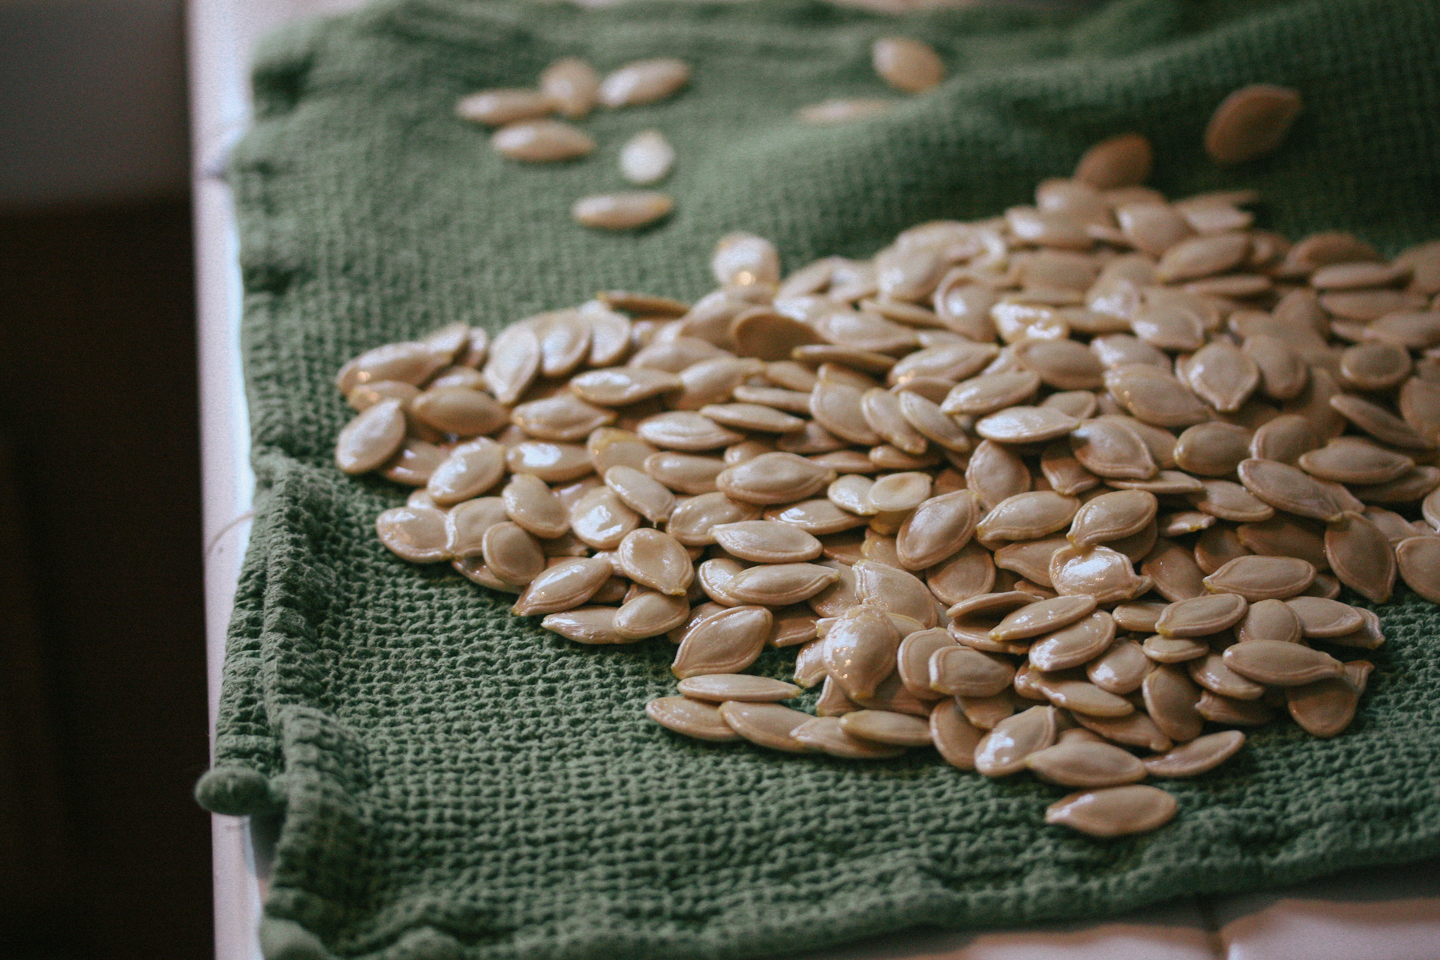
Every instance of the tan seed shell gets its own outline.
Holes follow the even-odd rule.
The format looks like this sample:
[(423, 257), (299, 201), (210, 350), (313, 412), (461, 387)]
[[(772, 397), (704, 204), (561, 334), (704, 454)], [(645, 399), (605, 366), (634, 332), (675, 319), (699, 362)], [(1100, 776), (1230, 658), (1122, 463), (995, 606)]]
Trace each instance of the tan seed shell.
[(1063, 786), (1093, 788), (1118, 786), (1137, 782), (1146, 776), (1146, 768), (1138, 759), (1124, 749), (1105, 743), (1071, 739), (1029, 754), (1024, 765), (1042, 780)]
[(464, 437), (473, 437), (491, 433), (500, 428), (508, 421), (508, 415), (503, 406), (490, 396), (475, 389), (460, 386), (440, 387), (433, 386), (410, 401), (409, 411), (420, 421), (440, 431)]
[(974, 769), (976, 749), (984, 732), (969, 722), (953, 698), (942, 702), (930, 713), (929, 722), (932, 743), (945, 761), (955, 767), (967, 770)]
[(1006, 614), (996, 626), (989, 631), (989, 636), (996, 641), (1007, 641), (1031, 638), (1055, 631), (1088, 617), (1095, 609), (1096, 603), (1094, 597), (1056, 597), (1028, 604)]
[(903, 92), (918, 93), (939, 85), (945, 77), (945, 68), (939, 56), (931, 46), (919, 40), (901, 37), (885, 37), (875, 41), (872, 47), (872, 64), (877, 74), (890, 86)]
[(1014, 406), (985, 417), (976, 424), (976, 432), (986, 439), (994, 442), (1015, 444), (1043, 442), (1067, 435), (1079, 425), (1079, 421), (1058, 409), (1051, 407)]
[(664, 451), (649, 455), (643, 462), (645, 472), (673, 491), (697, 496), (716, 493), (716, 479), (726, 465), (720, 457), (700, 456)]
[(1298, 618), (1303, 635), (1307, 638), (1331, 638), (1353, 633), (1365, 626), (1362, 611), (1339, 601), (1320, 597), (1300, 596), (1284, 602)]
[(690, 66), (682, 60), (667, 57), (635, 61), (627, 64), (605, 76), (598, 89), (599, 101), (607, 107), (616, 108), (652, 103), (672, 96), (689, 84)]
[(1133, 784), (1071, 794), (1046, 808), (1046, 824), (1065, 826), (1091, 836), (1109, 838), (1153, 831), (1165, 825), (1175, 816), (1179, 806), (1174, 797), (1160, 789), (1141, 784)]
[(1187, 669), (1192, 679), (1204, 689), (1226, 699), (1241, 700), (1257, 700), (1265, 693), (1265, 687), (1230, 669), (1221, 654), (1208, 650), (1205, 655), (1187, 662)]
[(803, 499), (817, 492), (835, 479), (833, 472), (793, 453), (775, 452), (761, 455), (744, 463), (727, 468), (718, 475), (716, 482), (719, 489), (734, 500), (763, 505), (785, 503)]
[(885, 745), (855, 736), (846, 731), (837, 717), (822, 715), (806, 721), (792, 731), (794, 739), (808, 749), (844, 759), (887, 759), (902, 755), (905, 748)]
[(1252, 432), (1241, 426), (1219, 422), (1210, 422), (1189, 427), (1179, 436), (1174, 449), (1175, 462), (1181, 469), (1203, 477), (1224, 477), (1233, 476), (1239, 463), (1249, 457)]
[(842, 730), (856, 737), (873, 742), (903, 747), (930, 746), (932, 741), (928, 719), (907, 714), (875, 709), (864, 709), (846, 714), (839, 719)]
[(486, 567), (501, 580), (519, 586), (525, 586), (546, 569), (546, 559), (534, 537), (522, 527), (512, 522), (497, 523), (487, 529), (482, 539), (482, 553)]
[(1120, 479), (1147, 479), (1154, 476), (1159, 468), (1142, 436), (1124, 422), (1107, 419), (1092, 419), (1081, 423), (1070, 433), (1070, 444), (1076, 458), (1086, 469), (1099, 476)]
[(686, 634), (679, 647), (672, 668), (672, 673), (681, 680), (709, 674), (738, 673), (752, 664), (763, 650), (773, 622), (771, 611), (761, 606), (737, 606), (702, 620)]
[(336, 445), (335, 463), (346, 474), (361, 474), (379, 468), (399, 451), (405, 439), (406, 425), (402, 400), (387, 397), (372, 405), (352, 419), (341, 431)]
[(863, 411), (863, 391), (856, 387), (845, 383), (821, 380), (811, 393), (810, 411), (815, 420), (834, 434), (848, 441), (865, 446), (872, 446), (880, 442), (880, 436), (866, 421)]
[(614, 491), (625, 504), (652, 522), (659, 523), (669, 519), (676, 506), (675, 498), (668, 488), (644, 472), (628, 466), (620, 465), (609, 468), (603, 477), (607, 486)]
[(764, 514), (764, 519), (795, 527), (815, 537), (831, 535), (851, 530), (865, 525), (865, 520), (841, 510), (828, 500), (812, 499), (768, 510)]
[(682, 680), (678, 684), (679, 691), (686, 696), (698, 700), (716, 702), (732, 701), (755, 702), (774, 702), (793, 698), (801, 692), (800, 687), (766, 677), (734, 674), (696, 675)]
[(1203, 480), (1203, 491), (1188, 496), (1189, 501), (1198, 509), (1219, 519), (1242, 523), (1262, 522), (1274, 517), (1274, 509), (1238, 484), (1229, 480)]
[(1152, 586), (1149, 578), (1137, 576), (1128, 557), (1108, 547), (1100, 546), (1081, 551), (1069, 545), (1055, 552), (1051, 559), (1049, 571), (1053, 590), (1062, 595), (1093, 595), (1102, 605), (1132, 599)]
[(1232, 593), (1214, 593), (1172, 603), (1166, 608), (1157, 621), (1156, 629), (1162, 636), (1181, 638), (1206, 636), (1229, 628), (1240, 622), (1249, 607), (1245, 597)]
[(538, 537), (549, 538), (559, 537), (570, 529), (570, 519), (560, 501), (543, 481), (531, 474), (515, 474), (506, 485), (501, 495), (507, 514), (511, 520)]
[(1359, 699), (1373, 665), (1366, 661), (1355, 661), (1345, 665), (1343, 676), (1285, 689), (1287, 708), (1293, 719), (1310, 735), (1323, 738), (1336, 736), (1346, 728), (1353, 719)]
[(543, 119), (506, 124), (493, 134), (490, 141), (493, 149), (509, 159), (526, 162), (551, 162), (576, 159), (587, 155), (595, 149), (595, 141), (588, 134), (569, 124), (560, 121)]
[(608, 645), (612, 643), (630, 643), (633, 641), (615, 632), (615, 607), (578, 607), (558, 613), (552, 613), (540, 622), (540, 628), (557, 633), (565, 639), (592, 645)]
[(627, 533), (618, 546), (615, 559), (619, 570), (635, 582), (670, 596), (684, 596), (693, 578), (694, 569), (684, 546), (667, 533), (647, 528), (640, 528)]
[(670, 391), (681, 389), (683, 384), (679, 376), (668, 371), (639, 367), (617, 367), (587, 371), (573, 378), (569, 385), (571, 390), (584, 401), (601, 406), (625, 406)]
[(613, 574), (613, 566), (607, 558), (569, 558), (544, 570), (527, 584), (511, 611), (517, 615), (549, 614), (572, 609), (589, 601)]
[(485, 530), (496, 523), (505, 522), (508, 518), (503, 501), (500, 497), (483, 497), (460, 503), (447, 512), (444, 516), (446, 531), (446, 548), (455, 559), (480, 556), (482, 552), (482, 540)]
[(1440, 603), (1440, 537), (1418, 536), (1400, 542), (1394, 550), (1399, 572), (1407, 585), (1418, 594), (1431, 602)]
[(1126, 409), (1143, 423), (1169, 428), (1190, 426), (1208, 419), (1209, 414), (1205, 406), (1172, 375), (1148, 364), (1128, 364), (1109, 369), (1105, 376), (1105, 386)]
[(697, 412), (687, 411), (671, 411), (650, 416), (640, 422), (635, 430), (641, 438), (661, 448), (692, 452), (712, 450), (737, 443), (744, 439), (743, 435), (723, 427)]
[(1204, 142), (1206, 153), (1218, 163), (1228, 165), (1243, 163), (1272, 152), (1282, 143), (1301, 109), (1301, 97), (1294, 89), (1267, 84), (1253, 84), (1241, 88), (1230, 94), (1217, 108), (1206, 128)]
[(1008, 688), (1014, 679), (1014, 669), (1004, 659), (960, 645), (954, 645), (935, 651), (930, 660), (930, 687), (934, 692), (952, 696), (986, 697), (995, 695)]
[(1252, 603), (1237, 630), (1237, 638), (1242, 642), (1265, 639), (1287, 642), (1299, 642), (1303, 635), (1300, 619), (1286, 602), (1276, 599), (1267, 599)]
[(612, 193), (592, 195), (579, 199), (571, 208), (572, 218), (582, 225), (596, 229), (615, 230), (641, 229), (665, 217), (673, 210), (674, 202), (670, 195), (657, 191), (624, 191)]
[(1015, 405), (1032, 397), (1042, 384), (1039, 374), (1029, 369), (1022, 369), (983, 374), (967, 379), (951, 389), (940, 406), (941, 412), (950, 415), (986, 415)]
[(1097, 611), (1072, 624), (1043, 637), (1030, 648), (1028, 659), (1038, 669), (1045, 671), (1056, 671), (1084, 665), (1105, 651), (1115, 638), (1116, 626), (1110, 614), (1103, 611)]
[(401, 558), (414, 563), (429, 563), (452, 559), (448, 544), (445, 513), (433, 507), (421, 505), (407, 505), (384, 510), (376, 519), (377, 535), (384, 546)]
[(1078, 500), (1049, 491), (1034, 491), (1011, 496), (998, 504), (976, 525), (975, 536), (982, 541), (1026, 541), (1038, 539), (1068, 526), (1076, 515), (1080, 505)]
[(645, 709), (647, 717), (670, 730), (697, 739), (718, 742), (736, 741), (742, 738), (723, 719), (718, 708), (714, 704), (706, 703), (684, 697), (662, 697), (648, 702)]
[(1234, 644), (1223, 653), (1224, 664), (1242, 676), (1262, 684), (1287, 687), (1295, 686), (1342, 675), (1343, 665), (1328, 654), (1301, 644), (1267, 640)]
[(1391, 598), (1397, 571), (1396, 550), (1376, 525), (1361, 514), (1347, 512), (1335, 523), (1328, 525), (1324, 537), (1325, 554), (1332, 570), (1342, 583), (1376, 603), (1384, 603)]
[(1284, 463), (1266, 460), (1248, 459), (1241, 462), (1237, 470), (1240, 481), (1255, 496), (1277, 509), (1300, 516), (1334, 522), (1340, 520), (1342, 509), (1331, 492), (1301, 470)]
[(1303, 592), (1313, 580), (1316, 572), (1314, 566), (1307, 561), (1296, 557), (1282, 556), (1242, 556), (1230, 561), (1204, 579), (1206, 589), (1221, 595), (1238, 595), (1251, 602), (1270, 599), (1287, 599)]
[(1153, 665), (1145, 654), (1140, 644), (1131, 639), (1122, 639), (1115, 642), (1105, 651), (1086, 665), (1086, 677), (1102, 690), (1119, 695), (1127, 695), (1138, 691), (1146, 675), (1153, 669)]
[(1031, 490), (1031, 476), (1028, 466), (1018, 454), (1002, 445), (985, 439), (975, 447), (965, 471), (967, 486), (978, 498), (985, 509), (992, 509), (1007, 498)]
[(933, 628), (911, 633), (900, 642), (896, 658), (896, 669), (902, 683), (909, 692), (920, 698), (931, 698), (936, 696), (930, 687), (929, 662), (934, 653), (941, 649), (955, 646), (956, 642), (945, 629)]
[(1162, 665), (1146, 675), (1141, 686), (1146, 711), (1164, 733), (1177, 743), (1195, 739), (1202, 730), (1204, 719), (1196, 708), (1201, 692), (1183, 670)]
[(676, 155), (673, 147), (659, 130), (646, 130), (637, 134), (625, 143), (620, 152), (619, 163), (622, 176), (632, 183), (644, 186), (652, 185), (665, 179), (673, 167)]
[(931, 488), (931, 478), (929, 474), (917, 472), (904, 472), (883, 475), (869, 489), (866, 496), (873, 513), (906, 512), (914, 509), (928, 499)]
[(810, 598), (838, 579), (838, 571), (826, 567), (804, 563), (789, 563), (756, 566), (741, 571), (727, 585), (727, 592), (741, 603), (775, 606), (793, 604)]
[(1127, 133), (1107, 139), (1090, 147), (1081, 157), (1074, 173), (1074, 178), (1102, 190), (1136, 186), (1145, 182), (1150, 175), (1153, 158), (1152, 148), (1147, 138), (1137, 133)]
[(747, 740), (760, 746), (792, 753), (806, 753), (809, 749), (797, 740), (794, 735), (799, 726), (814, 720), (810, 715), (775, 703), (749, 703), (738, 701), (728, 701), (721, 704), (719, 710), (721, 716), (729, 726)]
[(1147, 772), (1152, 776), (1171, 778), (1186, 778), (1200, 775), (1218, 766), (1239, 751), (1246, 739), (1243, 731), (1227, 730), (1199, 737), (1159, 755), (1146, 758), (1142, 761)]
[(1082, 548), (1119, 540), (1140, 532), (1155, 519), (1159, 504), (1153, 494), (1145, 491), (1126, 490), (1102, 494), (1087, 501), (1076, 512), (1067, 537), (1075, 546)]
[(995, 579), (995, 567), (989, 551), (974, 543), (969, 543), (951, 558), (927, 570), (925, 575), (927, 585), (932, 593), (941, 603), (952, 605), (991, 590)]
[(806, 561), (820, 556), (822, 549), (820, 541), (805, 531), (789, 524), (767, 520), (753, 520), (720, 525), (714, 528), (715, 542), (729, 553), (741, 559), (761, 563), (789, 563)]
[(980, 739), (975, 749), (974, 768), (980, 773), (989, 777), (1004, 776), (1024, 769), (1026, 757), (1053, 744), (1058, 734), (1059, 712), (1052, 706), (1035, 706), (1001, 721)]
[(715, 542), (714, 529), (720, 525), (759, 519), (760, 510), (753, 505), (732, 500), (723, 493), (714, 492), (695, 496), (679, 505), (672, 514), (666, 530), (682, 544), (689, 546), (701, 546)]
[(939, 619), (934, 600), (925, 584), (912, 574), (900, 569), (865, 559), (851, 568), (855, 578), (855, 593), (859, 601), (871, 606), (916, 620), (925, 628), (935, 627)]
[(579, 119), (588, 115), (597, 102), (600, 78), (588, 62), (576, 57), (568, 57), (554, 62), (541, 73), (538, 81), (540, 90), (552, 100), (560, 113), (572, 119)]
[(603, 486), (594, 489), (584, 495), (570, 511), (571, 528), (577, 538), (596, 550), (613, 550), (619, 546), (624, 537), (639, 526), (640, 516), (623, 503), (613, 490)]
[(539, 372), (542, 354), (540, 342), (533, 329), (523, 324), (514, 324), (499, 333), (490, 346), (488, 358), (482, 372), (490, 392), (501, 404), (512, 405), (519, 400)]
[(1192, 639), (1172, 638), (1156, 635), (1146, 639), (1142, 645), (1142, 650), (1146, 657), (1158, 663), (1173, 664), (1189, 662), (1205, 657), (1210, 649), (1203, 643)]
[(967, 490), (932, 497), (919, 504), (901, 526), (896, 543), (898, 557), (902, 565), (910, 571), (926, 569), (953, 555), (966, 546), (974, 532), (978, 516), (975, 497)]

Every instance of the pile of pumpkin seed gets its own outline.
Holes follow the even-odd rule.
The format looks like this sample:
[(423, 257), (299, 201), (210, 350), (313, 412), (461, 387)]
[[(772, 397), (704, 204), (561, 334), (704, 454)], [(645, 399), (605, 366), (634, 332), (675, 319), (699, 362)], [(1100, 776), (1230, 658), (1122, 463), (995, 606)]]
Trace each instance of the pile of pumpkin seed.
[[(932, 746), (947, 763), (994, 778), (1023, 772), (1074, 791), (1049, 808), (1046, 819), (1100, 837), (1154, 830), (1177, 812), (1173, 795), (1140, 780), (1198, 776), (1239, 751), (1247, 729), (1289, 718), (1314, 736), (1334, 737), (1351, 721), (1373, 665), (1358, 657), (1384, 642), (1378, 615), (1338, 599), (1343, 587), (1377, 605), (1390, 599), (1396, 580), (1440, 603), (1440, 241), (1409, 249), (1390, 261), (1354, 235), (1321, 232), (1294, 243), (1253, 225), (1250, 190), (1168, 200), (1147, 186), (1150, 144), (1130, 134), (1092, 147), (1072, 177), (1040, 183), (1033, 203), (984, 221), (922, 223), (864, 261), (829, 256), (782, 277), (776, 247), (753, 234), (721, 238), (711, 263), (718, 288), (695, 303), (624, 291), (515, 322), (493, 338), (464, 324), (370, 350), (343, 366), (336, 383), (358, 415), (341, 431), (335, 459), (351, 475), (375, 471), (415, 492), (376, 520), (380, 541), (412, 563), (447, 563), (481, 586), (517, 595), (514, 611), (579, 644), (626, 644), (662, 636), (674, 643), (677, 692), (647, 704), (650, 719), (687, 737), (871, 760)], [(766, 646), (797, 648), (794, 684), (745, 673)], [(819, 685), (814, 716), (782, 703)]]

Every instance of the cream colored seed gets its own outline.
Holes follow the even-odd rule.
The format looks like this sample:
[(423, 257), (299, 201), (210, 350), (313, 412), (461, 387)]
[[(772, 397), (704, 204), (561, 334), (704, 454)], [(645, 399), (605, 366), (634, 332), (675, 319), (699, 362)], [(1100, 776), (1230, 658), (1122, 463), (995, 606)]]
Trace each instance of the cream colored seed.
[(1047, 824), (1063, 825), (1093, 836), (1108, 838), (1152, 831), (1173, 819), (1179, 807), (1174, 797), (1160, 789), (1141, 784), (1133, 784), (1072, 794), (1053, 804), (1046, 811)]
[(690, 68), (685, 62), (676, 58), (657, 58), (629, 63), (606, 76), (599, 85), (598, 98), (603, 105), (614, 108), (646, 104), (673, 96), (689, 82)]
[(1024, 769), (1026, 759), (1029, 755), (1052, 745), (1058, 736), (1059, 712), (1052, 706), (1036, 706), (1001, 721), (980, 739), (975, 748), (974, 769), (985, 776), (996, 777), (1007, 775)]
[(1230, 95), (1218, 106), (1207, 127), (1204, 138), (1205, 149), (1212, 159), (1221, 164), (1239, 164), (1274, 151), (1284, 139), (1301, 109), (1301, 97), (1295, 90), (1268, 84), (1256, 84), (1241, 88)]
[(377, 517), (376, 530), (381, 543), (398, 556), (413, 563), (428, 563), (449, 560), (453, 556), (449, 548), (445, 513), (433, 507), (417, 505), (407, 505), (386, 510)]
[(681, 697), (661, 697), (646, 704), (645, 713), (651, 720), (671, 730), (693, 738), (717, 742), (735, 741), (742, 738), (725, 721), (716, 705)]
[(1343, 664), (1324, 652), (1300, 644), (1277, 641), (1260, 640), (1235, 645), (1226, 649), (1223, 656), (1225, 665), (1241, 675), (1262, 684), (1288, 687), (1309, 683), (1329, 677), (1340, 676), (1343, 672)]
[(629, 191), (588, 196), (577, 201), (571, 208), (572, 218), (582, 225), (596, 229), (611, 230), (631, 230), (643, 228), (664, 218), (673, 210), (674, 200), (667, 194), (655, 191)]
[(406, 427), (402, 401), (393, 397), (379, 401), (359, 414), (342, 429), (336, 446), (335, 459), (337, 466), (344, 472), (350, 474), (366, 473), (381, 466), (399, 450), (405, 439)]
[(619, 160), (620, 170), (627, 181), (642, 186), (653, 185), (665, 179), (673, 167), (676, 155), (673, 147), (661, 132), (654, 130), (646, 130), (636, 135), (622, 146)]
[(572, 119), (583, 119), (594, 107), (598, 99), (600, 78), (591, 65), (583, 59), (572, 57), (556, 61), (547, 67), (539, 76), (539, 89), (554, 101), (557, 109), (563, 115)]
[(765, 677), (734, 674), (713, 674), (696, 676), (681, 680), (678, 685), (680, 692), (693, 699), (716, 702), (733, 701), (758, 702), (770, 702), (790, 699), (800, 693), (800, 687)]
[(843, 759), (885, 759), (900, 756), (905, 752), (905, 748), (885, 745), (858, 737), (845, 730), (839, 718), (822, 714), (802, 723), (792, 731), (793, 738), (807, 749)]
[(901, 92), (915, 93), (922, 92), (936, 86), (943, 81), (945, 74), (944, 65), (936, 51), (926, 43), (910, 38), (888, 37), (876, 40), (872, 48), (872, 61), (875, 71), (888, 84)]
[(1061, 786), (1090, 788), (1113, 787), (1137, 782), (1145, 778), (1147, 770), (1141, 761), (1125, 750), (1109, 744), (1076, 740), (1069, 740), (1030, 754), (1025, 758), (1025, 765), (1041, 779)]
[(672, 668), (674, 675), (680, 679), (719, 673), (738, 673), (751, 665), (763, 650), (773, 622), (773, 614), (763, 606), (737, 606), (703, 620), (688, 632), (678, 648)]

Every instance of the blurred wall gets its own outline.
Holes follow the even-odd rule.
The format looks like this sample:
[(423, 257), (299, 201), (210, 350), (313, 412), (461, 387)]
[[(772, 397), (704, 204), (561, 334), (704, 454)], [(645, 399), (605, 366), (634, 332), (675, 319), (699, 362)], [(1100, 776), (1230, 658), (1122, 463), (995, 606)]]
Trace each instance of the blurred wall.
[(0, 0), (0, 413), (0, 957), (21, 960), (177, 960), (210, 956), (209, 825), (189, 794), (207, 759), (194, 309), (182, 7), (180, 0)]
[(183, 8), (181, 0), (0, 0), (0, 195), (0, 208), (128, 199), (183, 196), (188, 188)]

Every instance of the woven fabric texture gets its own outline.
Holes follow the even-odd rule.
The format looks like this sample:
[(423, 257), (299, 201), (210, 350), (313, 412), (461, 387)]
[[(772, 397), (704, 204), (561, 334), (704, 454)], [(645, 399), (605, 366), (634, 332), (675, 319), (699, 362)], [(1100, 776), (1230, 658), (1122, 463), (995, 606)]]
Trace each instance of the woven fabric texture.
[[(331, 463), (335, 434), (351, 415), (331, 382), (340, 363), (364, 349), (461, 320), (491, 328), (616, 287), (694, 299), (709, 289), (707, 258), (719, 235), (742, 228), (774, 239), (791, 269), (823, 254), (869, 255), (902, 228), (930, 219), (984, 217), (1028, 200), (1041, 178), (1067, 174), (1091, 142), (1138, 129), (1156, 144), (1155, 186), (1172, 196), (1232, 185), (1262, 190), (1261, 223), (1293, 236), (1321, 228), (1350, 230), (1392, 252), (1440, 230), (1440, 8), (1428, 0), (1115, 0), (1077, 13), (978, 9), (888, 17), (796, 0), (760, 4), (638, 3), (600, 12), (516, 1), (393, 0), (271, 38), (255, 68), (256, 121), (232, 160), (245, 288), (244, 353), (259, 487), (257, 517), (232, 624), (214, 768), (198, 786), (201, 803), (221, 813), (285, 812), (261, 939), (271, 958), (719, 958), (772, 956), (916, 924), (964, 926), (1099, 915), (1183, 894), (1258, 888), (1349, 867), (1440, 853), (1440, 613), (1409, 595), (1383, 611), (1389, 639), (1353, 727), (1328, 742), (1281, 723), (1257, 732), (1243, 754), (1208, 776), (1171, 784), (1181, 815), (1154, 835), (1102, 842), (1043, 824), (1043, 808), (1061, 792), (1023, 777), (995, 782), (951, 768), (927, 752), (873, 766), (682, 740), (643, 718), (644, 702), (674, 689), (663, 638), (616, 650), (577, 647), (509, 614), (508, 603), (448, 569), (405, 565), (375, 540), (374, 517), (406, 494), (381, 479), (343, 477)], [(676, 99), (584, 120), (601, 149), (580, 163), (523, 167), (494, 155), (482, 130), (453, 118), (456, 98), (480, 88), (529, 85), (550, 61), (583, 55), (603, 70), (637, 58), (673, 54), (694, 63), (693, 87)], [(677, 146), (673, 218), (640, 235), (595, 234), (568, 220), (575, 197), (622, 186), (614, 161), (625, 138), (655, 126)], [(1198, 149), (1208, 114), (1236, 86), (1278, 81), (1302, 90), (1308, 106), (1280, 153), (1237, 169), (1219, 170)], [(869, 122), (817, 129), (793, 122), (795, 108), (834, 96), (888, 96), (869, 65), (870, 42), (886, 33), (922, 37), (940, 49), (952, 73), (943, 86)], [(783, 677), (794, 653), (769, 651), (756, 669)]]

